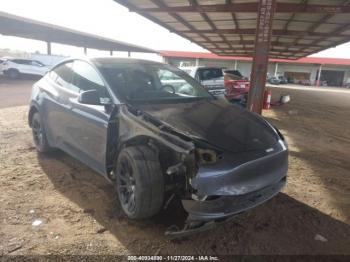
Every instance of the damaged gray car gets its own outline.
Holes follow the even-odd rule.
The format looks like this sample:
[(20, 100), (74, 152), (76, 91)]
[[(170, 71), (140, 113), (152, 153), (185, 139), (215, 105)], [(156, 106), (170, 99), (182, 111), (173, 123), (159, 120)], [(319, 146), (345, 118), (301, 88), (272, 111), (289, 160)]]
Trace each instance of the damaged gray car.
[(179, 69), (168, 65), (144, 60), (113, 58), (95, 58), (91, 59), (69, 59), (62, 62), (49, 71), (41, 80), (34, 84), (30, 103), (29, 122), (37, 150), (42, 153), (57, 149), (61, 149), (90, 167), (115, 184), (122, 210), (131, 219), (144, 219), (154, 216), (175, 196), (179, 198), (188, 215), (184, 232), (192, 230), (217, 221), (221, 221), (261, 204), (277, 194), (285, 184), (288, 165), (288, 150), (284, 139), (280, 132), (260, 116), (247, 111), (209, 93), (195, 80)]

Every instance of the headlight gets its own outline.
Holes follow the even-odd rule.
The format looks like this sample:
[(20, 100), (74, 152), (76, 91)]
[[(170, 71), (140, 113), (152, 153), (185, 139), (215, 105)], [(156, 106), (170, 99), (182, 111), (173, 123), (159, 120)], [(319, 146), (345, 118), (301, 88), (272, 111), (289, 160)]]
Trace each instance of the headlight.
[(198, 159), (200, 164), (212, 164), (216, 162), (218, 158), (218, 156), (216, 152), (214, 150), (206, 149), (197, 148), (196, 150), (197, 156)]

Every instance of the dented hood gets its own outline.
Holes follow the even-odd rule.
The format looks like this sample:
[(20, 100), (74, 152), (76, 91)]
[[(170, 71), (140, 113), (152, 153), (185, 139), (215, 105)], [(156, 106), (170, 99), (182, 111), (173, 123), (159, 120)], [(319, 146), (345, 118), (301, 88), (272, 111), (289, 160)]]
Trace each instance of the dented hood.
[(211, 144), (228, 151), (233, 152), (241, 152), (267, 150), (277, 143), (279, 138), (274, 129), (269, 125), (259, 116), (236, 106), (219, 99), (213, 100), (203, 100), (194, 102), (182, 103), (173, 103), (161, 104), (157, 103), (149, 104), (138, 104), (137, 107), (147, 114), (170, 126), (176, 130), (189, 136), (205, 140)]

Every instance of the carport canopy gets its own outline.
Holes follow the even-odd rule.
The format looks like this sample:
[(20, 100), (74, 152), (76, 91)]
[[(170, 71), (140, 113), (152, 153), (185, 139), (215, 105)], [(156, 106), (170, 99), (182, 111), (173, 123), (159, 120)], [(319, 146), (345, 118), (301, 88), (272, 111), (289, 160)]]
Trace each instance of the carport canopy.
[[(182, 36), (215, 54), (233, 56), (253, 56), (258, 16), (259, 0), (128, 0), (114, 0), (117, 2), (159, 24), (171, 31)], [(272, 25), (271, 45), (269, 54), (270, 58), (297, 59), (350, 41), (350, 1), (338, 0), (276, 0), (275, 9)]]
[(48, 53), (51, 53), (51, 43), (57, 43), (81, 47), (87, 48), (91, 48), (100, 50), (115, 51), (137, 52), (150, 53), (157, 53), (156, 51), (151, 49), (103, 37), (66, 28), (21, 17), (10, 14), (4, 12), (0, 12), (0, 34), (9, 36), (13, 36), (44, 41), (48, 43)]
[(251, 76), (251, 87), (248, 102), (248, 109), (261, 114), (264, 95), (268, 62), (268, 58), (287, 59), (298, 59), (312, 54), (350, 41), (350, 0), (113, 0), (117, 2), (175, 33), (220, 56), (250, 56), (254, 57)]

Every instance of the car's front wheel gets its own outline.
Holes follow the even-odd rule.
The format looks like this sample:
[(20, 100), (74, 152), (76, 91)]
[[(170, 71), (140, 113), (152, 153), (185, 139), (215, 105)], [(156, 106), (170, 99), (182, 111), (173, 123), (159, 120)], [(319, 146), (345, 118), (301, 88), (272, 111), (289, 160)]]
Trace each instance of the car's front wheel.
[(12, 79), (18, 79), (20, 75), (20, 72), (16, 69), (9, 69), (7, 73), (7, 76)]
[(38, 112), (35, 112), (32, 117), (31, 125), (33, 138), (34, 143), (37, 150), (41, 153), (45, 153), (53, 150), (53, 148), (49, 146), (46, 135), (45, 130), (44, 130), (40, 115)]
[(162, 206), (164, 197), (164, 183), (163, 176), (157, 155), (148, 146), (135, 146), (124, 148), (120, 153), (117, 160), (115, 172), (116, 176), (116, 186), (119, 199), (122, 209), (127, 216), (132, 219), (143, 219), (151, 217), (159, 212)]

